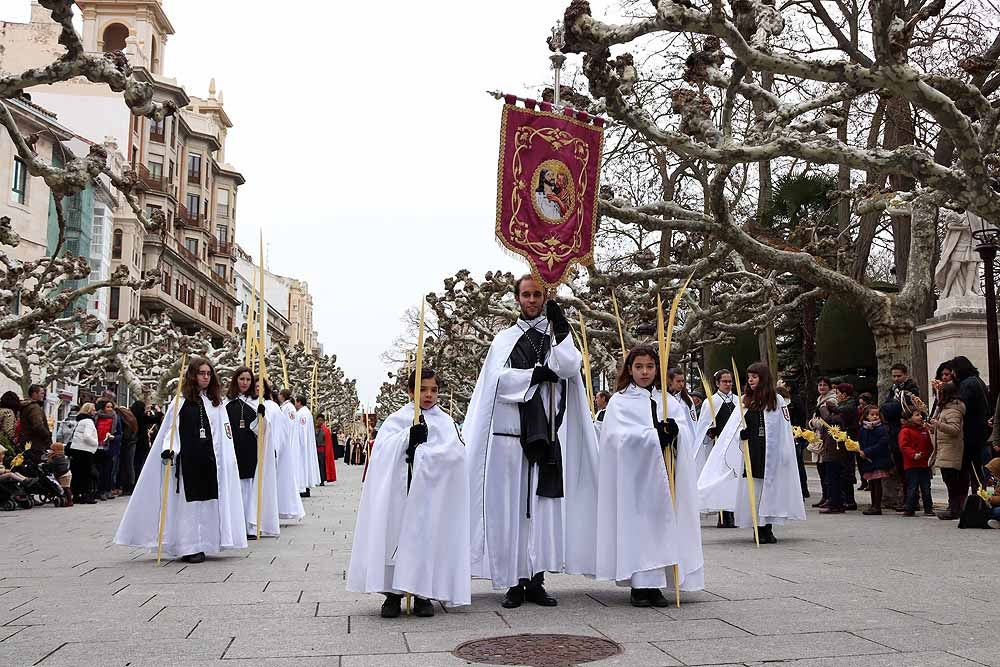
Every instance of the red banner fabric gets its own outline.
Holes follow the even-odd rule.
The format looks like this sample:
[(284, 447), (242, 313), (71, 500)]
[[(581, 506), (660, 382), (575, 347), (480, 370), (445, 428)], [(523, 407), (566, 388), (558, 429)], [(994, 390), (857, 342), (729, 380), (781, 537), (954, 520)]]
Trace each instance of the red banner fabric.
[(603, 143), (602, 127), (578, 119), (579, 115), (524, 109), (509, 103), (504, 105), (502, 115), (496, 231), (498, 240), (510, 251), (524, 257), (530, 265), (532, 275), (546, 288), (553, 288), (564, 282), (573, 264), (591, 265), (593, 260), (593, 241), (597, 218), (597, 194)]

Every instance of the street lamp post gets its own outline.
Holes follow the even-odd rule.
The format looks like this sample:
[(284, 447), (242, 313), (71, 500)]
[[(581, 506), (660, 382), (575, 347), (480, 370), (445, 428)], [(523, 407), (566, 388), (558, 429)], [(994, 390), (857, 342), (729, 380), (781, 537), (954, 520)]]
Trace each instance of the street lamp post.
[(988, 367), (989, 384), (991, 397), (994, 402), (1000, 391), (1000, 341), (998, 337), (997, 309), (994, 264), (1000, 245), (1000, 229), (991, 225), (978, 216), (970, 216), (973, 237), (977, 244), (975, 249), (984, 262)]

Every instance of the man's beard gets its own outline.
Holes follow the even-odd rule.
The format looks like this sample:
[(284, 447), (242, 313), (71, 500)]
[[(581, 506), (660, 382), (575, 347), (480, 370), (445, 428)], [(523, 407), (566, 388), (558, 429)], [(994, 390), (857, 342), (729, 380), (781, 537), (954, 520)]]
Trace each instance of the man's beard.
[(535, 319), (542, 315), (544, 308), (544, 304), (541, 306), (539, 306), (537, 312), (533, 315), (528, 312), (525, 307), (522, 306), (520, 311), (522, 319), (526, 320), (530, 320)]

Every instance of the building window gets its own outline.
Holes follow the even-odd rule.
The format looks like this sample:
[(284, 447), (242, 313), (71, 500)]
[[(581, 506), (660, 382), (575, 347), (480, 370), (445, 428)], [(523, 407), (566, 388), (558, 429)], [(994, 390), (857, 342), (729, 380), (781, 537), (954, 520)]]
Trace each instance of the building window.
[(197, 219), (199, 213), (200, 203), (200, 198), (198, 194), (188, 193), (186, 197), (186, 208), (191, 219)]
[(228, 231), (228, 225), (217, 225), (216, 229), (217, 231), (217, 239), (220, 244), (227, 244), (229, 236)]
[(227, 268), (226, 264), (219, 263), (215, 263), (215, 270), (217, 275), (224, 279), (226, 278)]
[(121, 229), (117, 229), (113, 231), (112, 250), (112, 259), (121, 259), (122, 255), (123, 239), (123, 233)]
[(11, 201), (15, 203), (22, 204), (26, 204), (27, 182), (28, 171), (25, 162), (18, 157), (14, 157), (14, 165), (12, 185)]
[(217, 192), (217, 213), (220, 217), (227, 218), (229, 217), (229, 212), (230, 208), (229, 199), (230, 191), (225, 189), (219, 189)]
[(202, 159), (200, 155), (192, 153), (188, 157), (188, 180), (195, 183), (201, 183), (201, 165)]
[(198, 254), (198, 240), (195, 238), (186, 238), (185, 241), (186, 248), (193, 254), (197, 256)]
[(149, 167), (150, 175), (153, 179), (157, 180), (161, 180), (163, 176), (163, 165), (162, 161), (150, 159), (148, 166)]
[(150, 129), (150, 140), (160, 143), (165, 143), (165, 123), (163, 120), (155, 121), (155, 120), (151, 122)]
[(172, 183), (174, 179), (175, 166), (173, 160), (170, 160), (168, 168), (168, 182)]
[(206, 313), (206, 295), (202, 293), (199, 297), (199, 306), (198, 311), (199, 309), (200, 314), (205, 315)]
[(110, 291), (109, 310), (109, 319), (114, 320), (119, 320), (119, 315), (120, 287), (111, 287)]

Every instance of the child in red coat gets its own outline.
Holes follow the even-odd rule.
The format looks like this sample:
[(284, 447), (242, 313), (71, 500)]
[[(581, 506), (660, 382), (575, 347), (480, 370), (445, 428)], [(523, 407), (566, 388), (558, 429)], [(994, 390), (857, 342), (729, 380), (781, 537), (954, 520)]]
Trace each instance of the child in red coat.
[(906, 502), (903, 516), (914, 517), (918, 502), (918, 496), (922, 496), (925, 516), (935, 516), (931, 494), (931, 472), (929, 462), (934, 450), (929, 431), (924, 424), (924, 415), (919, 411), (913, 411), (910, 415), (904, 417), (898, 440), (899, 448), (902, 456), (906, 479)]

